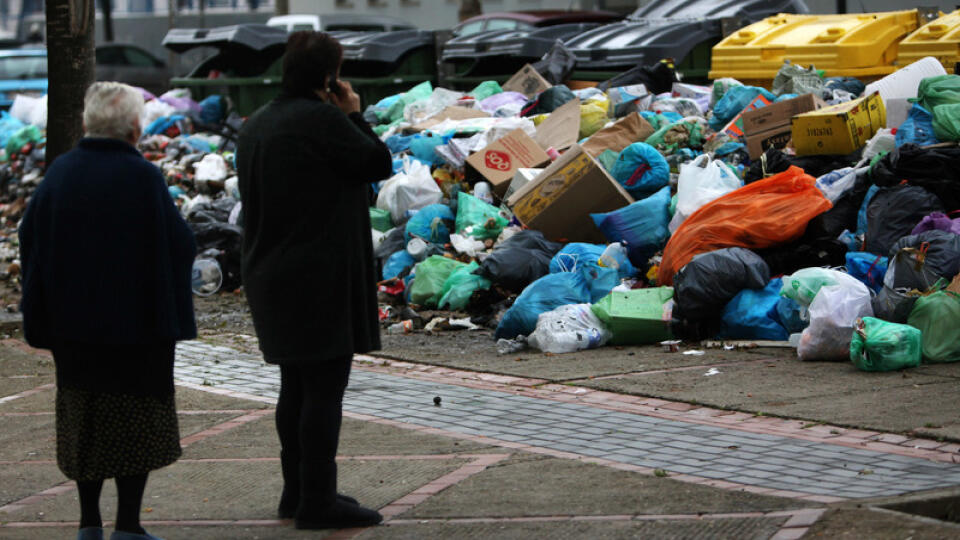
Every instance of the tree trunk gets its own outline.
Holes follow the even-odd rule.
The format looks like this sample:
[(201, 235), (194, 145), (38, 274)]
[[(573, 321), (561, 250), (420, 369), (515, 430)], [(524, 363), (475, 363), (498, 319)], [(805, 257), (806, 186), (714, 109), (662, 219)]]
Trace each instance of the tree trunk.
[(94, 78), (94, 0), (46, 0), (46, 13), (48, 60), (48, 114), (46, 160), (48, 166), (54, 159), (72, 148), (83, 135), (82, 120), (84, 94)]
[(101, 0), (101, 7), (104, 36), (104, 41), (109, 42), (114, 42), (114, 36), (112, 20), (112, 0)]
[(458, 14), (458, 20), (461, 22), (469, 18), (482, 14), (483, 10), (481, 0), (460, 0), (460, 6)]
[(275, 15), (289, 15), (289, 0), (275, 0)]

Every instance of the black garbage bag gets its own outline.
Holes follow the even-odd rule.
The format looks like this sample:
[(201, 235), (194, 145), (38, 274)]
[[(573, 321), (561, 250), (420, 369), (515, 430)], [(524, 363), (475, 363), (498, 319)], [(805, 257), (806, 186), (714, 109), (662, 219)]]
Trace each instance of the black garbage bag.
[(672, 318), (682, 327), (684, 321), (695, 321), (707, 319), (719, 320), (724, 306), (743, 289), (763, 289), (770, 280), (770, 271), (766, 262), (755, 253), (745, 248), (734, 247), (698, 254), (678, 272), (674, 278), (674, 295), (675, 305)]
[(220, 265), (223, 277), (222, 290), (233, 290), (241, 286), (241, 265), (242, 229), (238, 226), (224, 222), (211, 221), (197, 223), (193, 222), (189, 224), (194, 233), (198, 252), (213, 255), (212, 250), (216, 250), (215, 258)]
[(775, 247), (755, 251), (767, 264), (771, 276), (791, 274), (803, 268), (814, 267), (832, 267), (843, 266), (846, 262), (847, 245), (832, 237), (809, 238), (805, 235), (798, 241)]
[(879, 255), (886, 255), (894, 244), (903, 237), (908, 235), (923, 218), (932, 212), (944, 210), (942, 203), (936, 195), (919, 186), (909, 185), (897, 185), (879, 189), (871, 200), (867, 210), (867, 230), (865, 234), (865, 251)]
[(396, 252), (406, 248), (405, 227), (395, 227), (389, 231), (383, 241), (374, 249), (374, 256), (382, 261), (384, 261)]
[(834, 203), (833, 207), (815, 218), (808, 224), (807, 232), (812, 233), (817, 237), (824, 237), (837, 238), (844, 230), (855, 231), (857, 227), (857, 221), (859, 210), (871, 186), (868, 175), (864, 174), (858, 174), (853, 187), (845, 193)]
[(762, 157), (753, 161), (750, 167), (744, 174), (744, 183), (751, 183), (764, 178), (784, 171), (792, 165), (803, 169), (805, 173), (815, 177), (818, 177), (835, 170), (855, 165), (859, 160), (863, 150), (859, 150), (847, 155), (824, 155), (794, 156), (788, 155), (776, 148), (769, 148), (764, 153)]
[(875, 316), (891, 322), (905, 323), (918, 297), (935, 289), (939, 279), (950, 280), (960, 271), (960, 236), (946, 231), (934, 230), (903, 237), (891, 248), (888, 268), (884, 278), (884, 285), (872, 303)]
[(532, 65), (535, 70), (549, 82), (554, 85), (559, 85), (568, 79), (569, 75), (573, 72), (576, 62), (575, 55), (567, 48), (566, 48), (561, 40), (557, 39), (551, 49), (537, 62)]
[(492, 283), (510, 291), (519, 293), (532, 282), (549, 273), (549, 264), (554, 255), (564, 246), (560, 243), (548, 241), (540, 231), (525, 230), (519, 232), (496, 247), (493, 252), (482, 261), (479, 268), (474, 273), (489, 279)]
[(887, 154), (876, 163), (871, 171), (871, 177), (874, 183), (880, 186), (895, 186), (906, 180), (908, 184), (922, 187), (939, 197), (946, 211), (960, 210), (960, 146), (922, 147), (912, 143), (908, 143)]
[(224, 197), (208, 203), (206, 202), (201, 202), (192, 206), (187, 216), (187, 221), (191, 223), (220, 222), (228, 223), (230, 214), (238, 201), (230, 197)]
[(566, 103), (576, 98), (572, 91), (565, 85), (560, 84), (547, 89), (527, 102), (523, 107), (521, 114), (523, 116), (535, 116), (539, 114), (550, 113)]
[(605, 92), (610, 88), (640, 84), (644, 85), (648, 91), (654, 94), (658, 94), (671, 91), (674, 82), (681, 82), (676, 73), (675, 66), (672, 59), (663, 59), (653, 65), (639, 65), (619, 74), (612, 78), (599, 84), (597, 88)]

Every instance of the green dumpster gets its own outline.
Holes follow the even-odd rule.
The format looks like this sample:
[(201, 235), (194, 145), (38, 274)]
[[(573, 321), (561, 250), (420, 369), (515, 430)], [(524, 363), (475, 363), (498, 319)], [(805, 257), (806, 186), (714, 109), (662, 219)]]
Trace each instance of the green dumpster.
[(332, 32), (343, 46), (344, 50), (341, 78), (349, 82), (360, 97), (363, 107), (373, 104), (388, 96), (406, 91), (420, 83), (427, 81), (436, 86), (437, 78), (435, 37), (433, 32), (420, 30), (402, 30), (386, 32)]

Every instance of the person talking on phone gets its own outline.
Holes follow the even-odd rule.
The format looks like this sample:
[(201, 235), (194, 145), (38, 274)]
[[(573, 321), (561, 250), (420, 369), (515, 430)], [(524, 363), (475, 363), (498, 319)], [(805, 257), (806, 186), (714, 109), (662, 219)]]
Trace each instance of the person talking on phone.
[(386, 179), (392, 172), (391, 154), (360, 115), (360, 100), (349, 83), (338, 80), (343, 46), (327, 33), (303, 31), (290, 34), (283, 63), (281, 94), (250, 117), (241, 130), (236, 155), (243, 214), (242, 280), (265, 362), (279, 365), (281, 384), (276, 411), (276, 425), (281, 446), (281, 467), (284, 484), (277, 512), (282, 519), (294, 518), (297, 529), (339, 528), (375, 525), (383, 519), (379, 512), (360, 506), (355, 499), (337, 493), (337, 468), (335, 463), (342, 417), (342, 399), (347, 386), (353, 354), (380, 349), (376, 280), (369, 213), (371, 183)]

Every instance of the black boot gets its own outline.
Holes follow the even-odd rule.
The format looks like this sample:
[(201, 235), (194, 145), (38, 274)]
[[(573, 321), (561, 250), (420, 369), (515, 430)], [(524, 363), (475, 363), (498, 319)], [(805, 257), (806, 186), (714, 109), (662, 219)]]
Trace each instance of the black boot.
[(380, 512), (337, 499), (333, 504), (321, 509), (314, 510), (309, 513), (298, 511), (295, 523), (296, 529), (332, 529), (362, 527), (372, 526), (380, 523), (383, 518)]
[(336, 463), (332, 461), (305, 460), (300, 465), (302, 487), (300, 503), (295, 514), (295, 526), (299, 529), (319, 529), (361, 527), (376, 525), (382, 521), (382, 517), (378, 512), (347, 501), (336, 493), (337, 477)]

